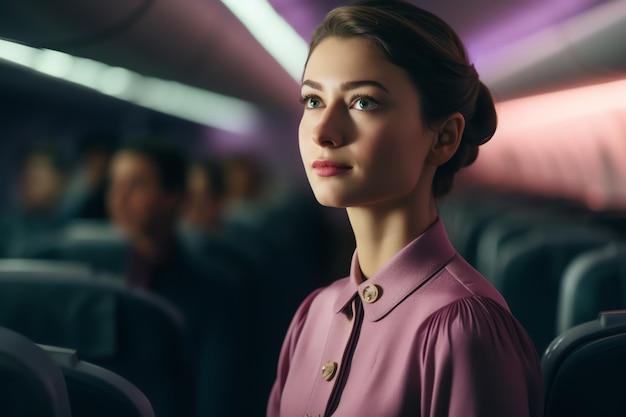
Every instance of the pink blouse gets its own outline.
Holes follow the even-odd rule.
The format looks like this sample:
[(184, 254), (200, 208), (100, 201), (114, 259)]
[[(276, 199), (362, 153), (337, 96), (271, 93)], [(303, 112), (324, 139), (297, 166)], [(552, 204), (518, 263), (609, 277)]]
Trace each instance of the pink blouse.
[(279, 359), (277, 378), (270, 396), (267, 417), (359, 417), (504, 417), (541, 416), (543, 412), (542, 384), (538, 356), (531, 341), (522, 327), (511, 314), (502, 296), (477, 272), (458, 255), (448, 240), (442, 222), (438, 220), (431, 228), (396, 254), (392, 260), (373, 277), (363, 282), (356, 252), (353, 258), (350, 276), (308, 296), (297, 311), (288, 331)]

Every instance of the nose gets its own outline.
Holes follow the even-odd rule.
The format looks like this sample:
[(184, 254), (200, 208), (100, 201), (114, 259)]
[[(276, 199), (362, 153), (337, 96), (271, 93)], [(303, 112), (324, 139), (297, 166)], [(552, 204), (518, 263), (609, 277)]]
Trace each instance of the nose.
[(339, 147), (345, 144), (346, 110), (339, 105), (330, 105), (319, 111), (311, 133), (313, 141), (321, 147)]

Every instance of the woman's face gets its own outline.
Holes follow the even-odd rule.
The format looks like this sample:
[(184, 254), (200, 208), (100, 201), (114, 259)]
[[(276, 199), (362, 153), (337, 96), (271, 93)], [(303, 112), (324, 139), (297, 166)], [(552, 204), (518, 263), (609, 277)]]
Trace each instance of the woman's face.
[(399, 202), (422, 189), (429, 193), (435, 167), (426, 164), (426, 157), (437, 135), (423, 123), (420, 110), (420, 98), (407, 73), (387, 60), (363, 38), (331, 38), (324, 39), (312, 52), (304, 73), (301, 92), (304, 110), (299, 129), (299, 142), (301, 155), (308, 179), (318, 201), (323, 205), (337, 207), (361, 207)]

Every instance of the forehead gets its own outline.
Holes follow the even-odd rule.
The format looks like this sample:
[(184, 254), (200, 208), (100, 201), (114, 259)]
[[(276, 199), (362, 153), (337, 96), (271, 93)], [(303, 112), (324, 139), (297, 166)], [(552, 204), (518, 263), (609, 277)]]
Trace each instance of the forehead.
[(324, 40), (312, 51), (305, 69), (303, 79), (309, 79), (322, 84), (360, 80), (374, 80), (386, 84), (400, 84), (400, 88), (406, 88), (406, 83), (410, 83), (409, 77), (403, 69), (393, 64), (365, 38), (361, 37), (344, 38), (330, 37)]
[(156, 175), (156, 168), (149, 158), (141, 154), (133, 152), (122, 151), (114, 156), (112, 164), (112, 169), (113, 173), (117, 173), (122, 172), (127, 174)]

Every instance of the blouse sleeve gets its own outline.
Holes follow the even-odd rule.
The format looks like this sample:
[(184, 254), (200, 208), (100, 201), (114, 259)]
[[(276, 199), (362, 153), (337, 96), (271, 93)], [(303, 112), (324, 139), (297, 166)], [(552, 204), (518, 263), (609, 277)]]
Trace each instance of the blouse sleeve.
[(422, 417), (534, 417), (543, 415), (543, 400), (541, 374), (538, 357), (534, 346), (522, 327), (507, 310), (495, 301), (484, 297), (473, 296), (459, 300), (435, 312), (425, 323), (420, 335), (424, 338), (419, 345), (423, 347), (420, 353)]
[(274, 417), (280, 415), (280, 406), (282, 393), (289, 370), (293, 354), (306, 319), (311, 305), (316, 296), (323, 289), (318, 289), (309, 295), (301, 304), (295, 314), (289, 327), (281, 349), (278, 364), (277, 377), (271, 391), (267, 408), (267, 417)]

